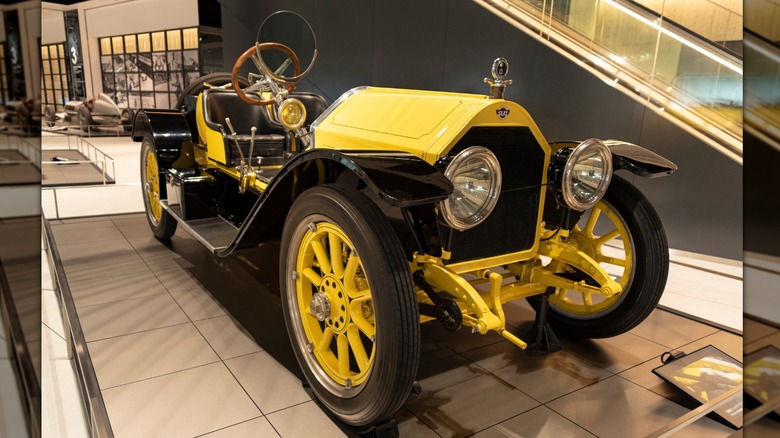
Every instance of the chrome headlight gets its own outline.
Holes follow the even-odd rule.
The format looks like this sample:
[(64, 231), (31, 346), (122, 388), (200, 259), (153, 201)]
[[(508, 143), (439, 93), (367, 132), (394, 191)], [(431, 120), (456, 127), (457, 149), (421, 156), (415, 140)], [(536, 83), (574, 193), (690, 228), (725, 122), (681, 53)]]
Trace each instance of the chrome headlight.
[(567, 205), (573, 209), (583, 211), (593, 207), (603, 196), (608, 188), (612, 173), (612, 161), (611, 152), (601, 140), (593, 138), (582, 142), (571, 152), (564, 167), (561, 184), (563, 198)]
[(481, 146), (472, 146), (459, 153), (450, 163), (446, 169), (444, 174), (452, 183), (454, 187), (453, 193), (441, 203), (441, 212), (444, 220), (450, 227), (462, 231), (473, 227), (485, 220), (495, 207), (500, 193), (502, 180), (501, 169), (497, 159), (491, 151)]

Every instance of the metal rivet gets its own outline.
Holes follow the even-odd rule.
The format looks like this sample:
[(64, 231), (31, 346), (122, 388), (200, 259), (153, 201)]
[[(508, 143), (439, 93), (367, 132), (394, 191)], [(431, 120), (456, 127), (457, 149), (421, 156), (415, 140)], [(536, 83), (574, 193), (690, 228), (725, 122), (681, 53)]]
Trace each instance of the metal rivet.
[(312, 353), (314, 350), (314, 344), (312, 343), (310, 343), (306, 345), (306, 347), (309, 353)]
[(345, 384), (345, 388), (348, 390), (352, 389), (352, 384), (351, 379), (346, 379)]
[(311, 232), (315, 232), (317, 231), (317, 227), (315, 223), (313, 222), (311, 222), (307, 224), (307, 226)]
[(292, 271), (291, 273), (291, 277), (293, 280), (297, 280), (299, 277), (299, 275), (297, 271)]
[(371, 342), (375, 342), (376, 340), (376, 335), (374, 334), (375, 335), (371, 335), (370, 338)]

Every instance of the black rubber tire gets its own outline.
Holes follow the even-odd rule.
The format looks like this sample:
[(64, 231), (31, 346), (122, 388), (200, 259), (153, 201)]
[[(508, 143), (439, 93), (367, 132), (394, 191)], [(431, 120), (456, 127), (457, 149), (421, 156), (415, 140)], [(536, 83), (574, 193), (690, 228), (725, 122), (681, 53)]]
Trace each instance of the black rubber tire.
[(43, 117), (48, 127), (51, 127), (55, 125), (56, 119), (56, 112), (54, 107), (50, 105), (46, 105), (44, 108), (43, 113)]
[[(664, 291), (668, 275), (669, 265), (669, 252), (666, 234), (658, 214), (644, 195), (627, 180), (614, 175), (610, 186), (602, 201), (608, 204), (624, 222), (633, 244), (633, 274), (624, 292), (625, 296), (603, 314), (589, 319), (579, 319), (562, 313), (551, 303), (548, 315), (549, 321), (555, 331), (573, 338), (604, 338), (616, 336), (631, 330), (647, 318), (657, 305)], [(531, 305), (537, 310), (540, 296), (535, 296), (528, 299)]]
[(129, 108), (122, 108), (120, 115), (120, 122), (122, 126), (125, 131), (129, 131), (132, 129), (132, 125), (134, 121), (134, 111)]
[(88, 127), (95, 124), (90, 111), (86, 106), (83, 105), (78, 108), (77, 113), (77, 121), (80, 127), (84, 132), (88, 132), (90, 128)]
[[(207, 83), (212, 86), (219, 86), (231, 83), (232, 79), (231, 73), (227, 72), (215, 72), (200, 77), (187, 86), (177, 100), (175, 108), (180, 110), (184, 104), (184, 100), (186, 96), (196, 96), (206, 89), (207, 89), (206, 85)], [(249, 86), (250, 84), (245, 78), (239, 77), (242, 86)]]
[[(151, 153), (156, 161), (156, 149), (153, 137), (148, 133), (144, 138), (142, 143), (140, 160), (141, 176), (141, 185), (147, 221), (155, 237), (160, 240), (169, 240), (175, 233), (177, 226), (177, 222), (165, 209), (161, 209), (161, 215), (159, 221), (155, 220), (151, 209), (146, 186), (148, 182), (146, 173), (147, 165), (146, 163), (147, 153)], [(160, 195), (160, 199), (166, 199), (165, 187), (164, 170), (159, 167), (159, 163), (157, 163), (159, 176), (158, 176)]]
[[(393, 416), (408, 398), (418, 370), (420, 343), (419, 312), (411, 274), (400, 244), (388, 221), (379, 208), (363, 194), (353, 189), (332, 185), (325, 185), (306, 190), (294, 203), (287, 218), (282, 236), (280, 252), (280, 281), (282, 304), (286, 325), (295, 355), (314, 394), (331, 412), (345, 423), (358, 426), (373, 424)], [(305, 355), (309, 354), (297, 337), (293, 321), (297, 313), (290, 311), (296, 300), (295, 281), (292, 276), (302, 239), (300, 228), (312, 222), (327, 222), (339, 226), (353, 243), (362, 263), (371, 291), (376, 331), (373, 362), (368, 375), (361, 385), (353, 387), (360, 390), (356, 395), (339, 397), (321, 384), (308, 364)], [(311, 357), (311, 362), (322, 371), (318, 359)], [(339, 385), (331, 379), (331, 384)]]

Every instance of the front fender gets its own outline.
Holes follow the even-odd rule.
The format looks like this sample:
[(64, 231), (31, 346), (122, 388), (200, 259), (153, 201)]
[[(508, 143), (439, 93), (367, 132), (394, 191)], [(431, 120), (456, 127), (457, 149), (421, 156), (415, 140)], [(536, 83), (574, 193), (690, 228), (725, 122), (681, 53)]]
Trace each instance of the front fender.
[(148, 134), (152, 135), (157, 153), (159, 163), (161, 167), (171, 167), (180, 156), (182, 148), (185, 143), (191, 143), (192, 135), (184, 115), (178, 110), (167, 110), (148, 109), (139, 111), (134, 118), (131, 138), (138, 143)]
[(255, 246), (262, 242), (279, 237), (284, 220), (295, 199), (308, 188), (323, 184), (334, 183), (345, 178), (356, 178), (389, 205), (402, 208), (431, 203), (445, 199), (453, 190), (452, 183), (438, 170), (415, 155), (401, 152), (351, 151), (347, 152), (328, 149), (316, 149), (297, 155), (285, 165), (258, 199), (241, 228), (234, 242), (218, 255), (226, 256), (236, 249)]
[(624, 169), (643, 177), (650, 178), (660, 177), (669, 175), (678, 169), (677, 165), (662, 156), (640, 146), (625, 142), (616, 140), (608, 140), (603, 141), (612, 153), (613, 159), (613, 169), (616, 170)]

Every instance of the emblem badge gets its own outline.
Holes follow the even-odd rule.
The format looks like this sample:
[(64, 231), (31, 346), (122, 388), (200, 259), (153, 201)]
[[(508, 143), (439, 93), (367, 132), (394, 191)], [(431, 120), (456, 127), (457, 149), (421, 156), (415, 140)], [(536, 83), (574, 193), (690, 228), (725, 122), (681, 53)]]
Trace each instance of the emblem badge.
[(503, 105), (497, 109), (496, 113), (499, 119), (501, 120), (505, 119), (508, 115), (510, 111), (508, 110), (506, 106)]

